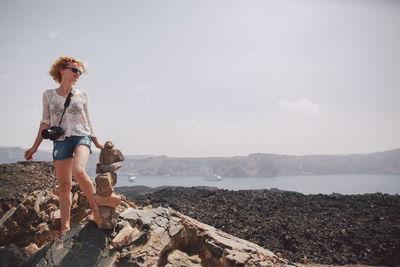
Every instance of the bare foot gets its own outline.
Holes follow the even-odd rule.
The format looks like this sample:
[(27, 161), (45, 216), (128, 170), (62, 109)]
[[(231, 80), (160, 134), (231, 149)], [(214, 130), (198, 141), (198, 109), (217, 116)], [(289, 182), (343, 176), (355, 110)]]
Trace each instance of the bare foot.
[(69, 228), (62, 228), (64, 229), (60, 229), (60, 231), (55, 234), (54, 239), (58, 238), (59, 236), (69, 231), (71, 229)]

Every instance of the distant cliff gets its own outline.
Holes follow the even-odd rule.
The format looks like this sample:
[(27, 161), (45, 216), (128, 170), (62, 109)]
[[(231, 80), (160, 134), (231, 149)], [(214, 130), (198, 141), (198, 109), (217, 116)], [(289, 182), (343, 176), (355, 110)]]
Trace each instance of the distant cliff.
[(390, 150), (391, 151), (365, 154), (337, 155), (322, 155), (296, 156), (272, 154), (250, 154), (249, 156), (225, 158), (173, 158), (164, 156), (142, 157), (127, 157), (121, 172), (131, 172), (142, 175), (202, 175), (217, 174), (223, 176), (271, 176), (290, 175), (313, 174), (366, 174), (377, 173), (400, 174), (400, 149)]
[[(360, 154), (332, 155), (312, 155), (298, 156), (258, 153), (240, 157), (221, 157), (199, 158), (176, 158), (164, 156), (125, 156), (124, 167), (120, 169), (119, 173), (134, 173), (138, 175), (189, 175), (200, 176), (214, 174), (225, 176), (272, 176), (291, 175), (314, 174), (368, 174), (377, 173), (400, 174), (400, 148), (383, 152)], [(20, 148), (0, 148), (0, 162), (5, 163), (23, 160), (23, 154), (24, 150)], [(89, 174), (93, 175), (95, 171), (95, 165), (98, 160), (98, 153), (93, 153), (90, 158), (88, 165), (88, 170)], [(46, 160), (51, 161), (51, 153), (47, 152), (40, 152), (35, 158), (35, 160)]]

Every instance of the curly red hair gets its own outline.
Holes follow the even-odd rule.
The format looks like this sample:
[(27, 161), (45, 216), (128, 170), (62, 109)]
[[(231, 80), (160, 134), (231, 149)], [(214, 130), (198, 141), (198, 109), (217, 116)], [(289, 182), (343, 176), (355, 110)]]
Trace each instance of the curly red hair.
[(87, 73), (87, 71), (85, 67), (82, 62), (72, 57), (69, 57), (65, 56), (63, 57), (59, 57), (53, 64), (49, 72), (50, 75), (56, 82), (61, 83), (62, 76), (61, 75), (60, 71), (61, 69), (65, 69), (68, 65), (70, 63), (77, 63), (80, 68), (82, 69), (83, 73)]

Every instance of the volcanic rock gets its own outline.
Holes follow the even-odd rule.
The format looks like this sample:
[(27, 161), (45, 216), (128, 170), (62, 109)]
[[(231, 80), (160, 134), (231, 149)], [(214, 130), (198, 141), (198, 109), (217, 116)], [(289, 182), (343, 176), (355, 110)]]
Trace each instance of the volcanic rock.
[(27, 262), (27, 266), (41, 266), (50, 264), (56, 266), (69, 266), (73, 265), (82, 266), (287, 266), (288, 262), (269, 251), (257, 245), (230, 235), (207, 225), (201, 223), (171, 209), (162, 208), (141, 210), (131, 207), (122, 212), (118, 224), (124, 227), (117, 227), (113, 232), (101, 230), (93, 222), (79, 223), (70, 231), (53, 240), (29, 258)]
[(22, 162), (6, 164), (0, 164), (0, 217), (2, 216), (13, 207), (17, 207), (24, 199), (34, 191), (52, 189), (58, 184), (55, 175), (53, 163), (47, 162), (35, 162)]
[(10, 243), (12, 244), (5, 245), (7, 246), (0, 247), (0, 266), (8, 267), (9, 266), (22, 266), (25, 264), (27, 257), (24, 251), (20, 248), (14, 244)]

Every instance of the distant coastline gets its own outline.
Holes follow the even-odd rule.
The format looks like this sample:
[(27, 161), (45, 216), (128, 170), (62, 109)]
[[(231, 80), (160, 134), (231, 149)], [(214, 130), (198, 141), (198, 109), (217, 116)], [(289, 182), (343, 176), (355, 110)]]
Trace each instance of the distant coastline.
[[(248, 176), (258, 177), (265, 176), (302, 175), (323, 174), (374, 174), (378, 173), (387, 174), (400, 174), (400, 148), (387, 151), (361, 154), (327, 155), (309, 155), (299, 156), (259, 153), (236, 157), (177, 158), (165, 156), (135, 156), (125, 155), (125, 160), (122, 167), (118, 172), (122, 174), (134, 173), (135, 175), (158, 176), (164, 175), (185, 176), (200, 176), (213, 174), (223, 176), (237, 176), (241, 177)], [(0, 147), (0, 163), (10, 163), (24, 160), (23, 155), (24, 149), (17, 147)], [(90, 157), (87, 169), (89, 174), (94, 175), (97, 161), (99, 156), (99, 152), (94, 152)], [(35, 155), (35, 161), (51, 161), (51, 152), (39, 151)]]

